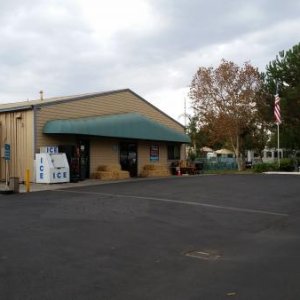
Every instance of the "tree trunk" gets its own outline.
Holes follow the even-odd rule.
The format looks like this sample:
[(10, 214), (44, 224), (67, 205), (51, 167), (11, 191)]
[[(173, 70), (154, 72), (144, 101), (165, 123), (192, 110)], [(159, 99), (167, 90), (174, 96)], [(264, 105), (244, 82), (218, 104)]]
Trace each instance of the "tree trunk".
[(239, 135), (237, 135), (236, 140), (236, 147), (235, 151), (236, 155), (236, 161), (238, 168), (239, 171), (242, 171), (244, 167), (243, 159), (240, 154), (240, 144)]

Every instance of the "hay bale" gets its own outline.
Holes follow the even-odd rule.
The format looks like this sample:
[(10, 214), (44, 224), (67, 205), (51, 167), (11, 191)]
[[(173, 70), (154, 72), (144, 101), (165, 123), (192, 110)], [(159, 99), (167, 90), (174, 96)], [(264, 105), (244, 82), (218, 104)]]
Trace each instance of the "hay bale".
[(171, 174), (171, 173), (168, 167), (163, 165), (154, 165), (157, 167), (154, 169), (150, 169), (147, 167), (141, 172), (141, 176), (144, 177), (161, 177), (170, 176)]
[(162, 170), (166, 170), (164, 169), (168, 168), (168, 166), (161, 164), (146, 164), (148, 165), (144, 165), (143, 170), (158, 170), (156, 171)]
[(97, 179), (104, 180), (112, 180), (114, 179), (113, 174), (113, 172), (107, 171), (100, 171), (96, 172), (96, 175)]
[(98, 171), (95, 173), (94, 174), (94, 178), (102, 180), (117, 180), (126, 179), (130, 178), (129, 172), (128, 171), (124, 171), (119, 170), (115, 171)]
[(112, 172), (117, 171), (121, 171), (121, 166), (118, 164), (112, 164), (110, 165), (101, 165), (96, 169), (99, 171)]
[(126, 179), (130, 178), (130, 175), (128, 171), (117, 171), (119, 172), (114, 172), (114, 173), (116, 177), (116, 179), (123, 180), (121, 179)]

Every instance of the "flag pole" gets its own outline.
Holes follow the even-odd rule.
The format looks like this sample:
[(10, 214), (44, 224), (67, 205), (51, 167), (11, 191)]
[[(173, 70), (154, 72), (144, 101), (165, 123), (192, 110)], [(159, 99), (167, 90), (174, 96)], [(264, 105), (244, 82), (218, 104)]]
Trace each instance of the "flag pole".
[(280, 141), (279, 126), (279, 122), (277, 122), (277, 151), (278, 165), (279, 169), (280, 167), (280, 155), (279, 151), (280, 147)]
[[(277, 154), (278, 166), (280, 169), (280, 155), (279, 151), (280, 147), (280, 130), (279, 125), (280, 127), (280, 121), (282, 120), (278, 120), (282, 118), (281, 117), (279, 114), (279, 119), (277, 119)], [(279, 82), (277, 82), (276, 85), (276, 93), (275, 98), (277, 94), (278, 97), (279, 91)]]

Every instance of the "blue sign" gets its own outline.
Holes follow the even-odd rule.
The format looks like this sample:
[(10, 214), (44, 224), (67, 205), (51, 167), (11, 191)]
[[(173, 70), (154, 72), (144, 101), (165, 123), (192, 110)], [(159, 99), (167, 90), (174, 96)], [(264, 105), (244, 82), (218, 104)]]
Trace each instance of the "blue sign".
[(159, 161), (159, 146), (157, 145), (151, 145), (150, 148), (150, 161)]
[(4, 147), (4, 156), (5, 160), (10, 160), (10, 144), (5, 144)]

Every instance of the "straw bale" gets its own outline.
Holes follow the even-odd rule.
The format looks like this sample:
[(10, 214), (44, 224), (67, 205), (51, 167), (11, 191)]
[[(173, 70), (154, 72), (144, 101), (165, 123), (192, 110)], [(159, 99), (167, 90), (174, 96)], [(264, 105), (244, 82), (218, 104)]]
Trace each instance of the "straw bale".
[(165, 165), (159, 164), (146, 164), (148, 165), (144, 165), (143, 170), (166, 170), (164, 169), (169, 168)]
[(142, 171), (141, 176), (144, 177), (160, 177), (169, 176), (171, 175), (170, 171), (166, 166), (164, 169), (162, 168), (158, 170), (147, 170), (147, 169)]
[(121, 170), (121, 166), (118, 164), (112, 164), (110, 165), (101, 165), (98, 167), (98, 171), (108, 171), (112, 172), (115, 171), (119, 171)]
[(96, 175), (97, 179), (104, 180), (112, 180), (114, 179), (113, 174), (113, 172), (107, 171), (100, 171), (96, 172)]
[(129, 172), (127, 171), (120, 171), (116, 172), (116, 175), (117, 179), (126, 179), (130, 178)]

